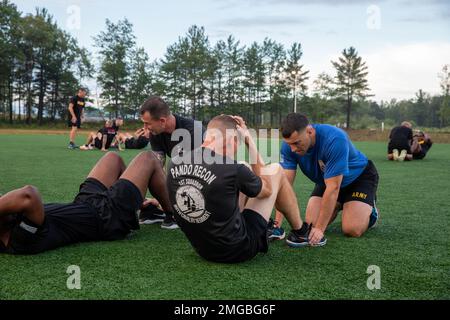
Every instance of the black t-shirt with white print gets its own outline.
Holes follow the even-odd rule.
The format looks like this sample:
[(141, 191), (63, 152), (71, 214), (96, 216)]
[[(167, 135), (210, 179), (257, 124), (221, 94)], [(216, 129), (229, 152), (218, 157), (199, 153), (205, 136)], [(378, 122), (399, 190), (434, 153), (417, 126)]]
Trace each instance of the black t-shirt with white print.
[[(197, 252), (206, 259), (223, 261), (232, 260), (247, 237), (244, 219), (240, 211), (238, 203), (240, 191), (249, 197), (256, 197), (262, 189), (262, 180), (243, 164), (216, 154), (211, 149), (199, 148), (184, 156), (183, 161), (178, 157), (172, 160), (167, 171), (167, 184), (171, 203), (173, 207), (176, 221)], [(208, 164), (212, 161), (206, 161), (201, 155), (205, 150), (218, 159), (221, 159), (219, 163)]]

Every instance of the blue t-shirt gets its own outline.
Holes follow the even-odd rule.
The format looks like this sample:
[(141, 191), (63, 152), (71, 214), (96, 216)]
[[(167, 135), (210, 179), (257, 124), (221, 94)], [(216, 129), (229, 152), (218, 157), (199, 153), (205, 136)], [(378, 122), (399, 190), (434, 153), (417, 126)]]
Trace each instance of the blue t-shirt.
[(341, 184), (341, 188), (349, 185), (362, 173), (368, 163), (368, 159), (364, 154), (357, 150), (351, 141), (346, 132), (334, 126), (322, 124), (314, 124), (313, 126), (316, 131), (316, 141), (314, 146), (310, 148), (303, 157), (292, 151), (289, 145), (283, 141), (281, 149), (281, 166), (285, 169), (292, 170), (296, 170), (298, 164), (304, 174), (311, 180), (317, 184), (324, 185), (324, 179), (330, 178), (343, 175), (343, 180)]

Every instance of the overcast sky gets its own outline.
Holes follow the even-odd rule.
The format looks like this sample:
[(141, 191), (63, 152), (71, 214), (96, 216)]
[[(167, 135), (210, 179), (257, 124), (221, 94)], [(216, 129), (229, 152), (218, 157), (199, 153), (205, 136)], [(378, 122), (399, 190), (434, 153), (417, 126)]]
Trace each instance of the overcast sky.
[(336, 59), (344, 48), (354, 46), (369, 66), (369, 85), (376, 100), (412, 98), (419, 88), (433, 94), (440, 92), (437, 75), (445, 64), (450, 64), (450, 0), (393, 0), (389, 1), (341, 0), (173, 0), (130, 0), (124, 1), (108, 0), (15, 0), (14, 2), (23, 13), (34, 12), (34, 7), (46, 7), (60, 26), (77, 38), (82, 46), (94, 51), (92, 37), (105, 28), (105, 18), (116, 21), (125, 17), (133, 23), (138, 45), (144, 47), (152, 59), (161, 58), (164, 54), (167, 46), (177, 41), (178, 37), (184, 35), (192, 24), (204, 26), (212, 44), (221, 39), (225, 40), (231, 33), (245, 45), (255, 41), (261, 42), (266, 36), (288, 46), (294, 42), (300, 42), (304, 48), (303, 63), (310, 72), (311, 82), (321, 72), (334, 73), (330, 61)]

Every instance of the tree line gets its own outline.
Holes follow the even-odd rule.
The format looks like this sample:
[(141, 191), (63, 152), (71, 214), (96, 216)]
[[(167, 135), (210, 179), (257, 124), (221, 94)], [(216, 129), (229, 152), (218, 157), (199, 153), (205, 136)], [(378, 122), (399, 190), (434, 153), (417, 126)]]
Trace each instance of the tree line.
[(371, 100), (371, 93), (367, 78), (369, 69), (354, 47), (344, 49), (338, 59), (330, 62), (334, 70), (334, 74), (321, 73), (312, 83), (312, 87), (308, 89), (309, 72), (302, 63), (303, 47), (299, 41), (287, 47), (269, 38), (260, 43), (256, 42), (246, 46), (232, 35), (226, 39), (211, 43), (203, 27), (191, 26), (185, 35), (169, 46), (161, 59), (152, 60), (144, 49), (137, 46), (132, 23), (126, 19), (115, 22), (106, 19), (105, 29), (93, 37), (95, 54), (80, 46), (72, 36), (58, 27), (52, 16), (44, 9), (37, 9), (34, 14), (23, 14), (8, 0), (0, 0), (0, 117), (5, 121), (43, 124), (44, 120), (55, 121), (66, 118), (69, 97), (75, 94), (77, 88), (88, 81), (96, 81), (101, 91), (98, 103), (110, 117), (137, 118), (140, 105), (149, 95), (161, 95), (167, 100), (174, 112), (205, 121), (220, 113), (241, 114), (252, 126), (277, 127), (283, 116), (295, 110), (306, 113), (313, 121), (340, 124), (355, 128), (370, 127), (384, 120), (388, 125), (411, 119), (418, 126), (441, 127), (450, 126), (450, 67), (444, 66), (437, 80), (441, 82), (442, 94), (433, 97), (421, 90), (409, 100), (394, 100), (378, 103)]

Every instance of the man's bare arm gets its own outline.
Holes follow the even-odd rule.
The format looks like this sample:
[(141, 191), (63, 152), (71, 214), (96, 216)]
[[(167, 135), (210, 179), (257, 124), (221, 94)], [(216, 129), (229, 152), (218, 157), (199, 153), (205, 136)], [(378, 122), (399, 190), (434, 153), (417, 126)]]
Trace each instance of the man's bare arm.
[(13, 214), (24, 214), (27, 219), (34, 223), (38, 225), (42, 225), (44, 218), (44, 209), (40, 194), (36, 188), (32, 186), (25, 186), (25, 187), (18, 189), (12, 191), (0, 197), (0, 216), (3, 216)]
[(72, 118), (72, 122), (74, 122), (74, 118), (76, 121), (76, 117), (75, 114), (73, 110), (74, 104), (72, 103), (70, 103), (68, 108), (69, 112), (70, 113)]
[(324, 234), (325, 230), (329, 223), (331, 218), (333, 215), (336, 208), (337, 199), (339, 194), (340, 188), (341, 182), (342, 184), (343, 175), (333, 177), (325, 180), (326, 188), (322, 198), (321, 206), (318, 219), (316, 223), (311, 230), (309, 237), (309, 242), (314, 245), (318, 243), (322, 238)]

